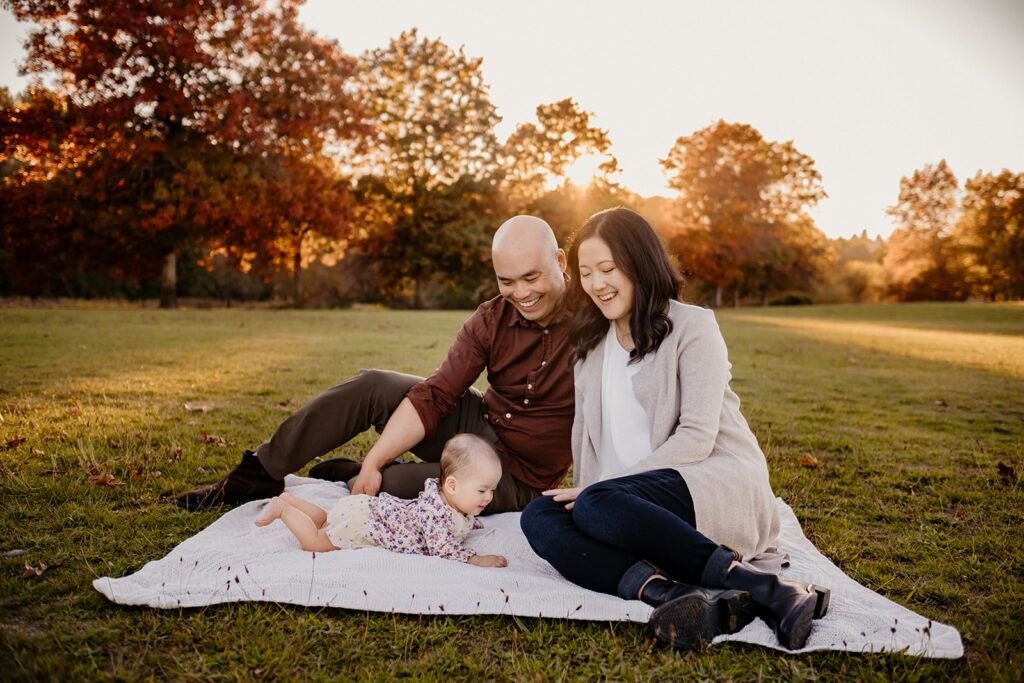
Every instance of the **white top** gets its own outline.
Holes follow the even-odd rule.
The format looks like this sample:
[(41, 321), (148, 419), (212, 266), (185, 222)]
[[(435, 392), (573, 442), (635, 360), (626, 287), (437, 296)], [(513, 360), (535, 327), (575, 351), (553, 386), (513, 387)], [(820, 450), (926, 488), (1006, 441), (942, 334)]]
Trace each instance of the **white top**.
[(630, 354), (620, 343), (613, 323), (611, 323), (604, 348), (602, 392), (602, 425), (599, 463), (600, 467), (599, 480), (609, 479), (637, 464), (651, 453), (650, 430), (650, 418), (634, 393), (633, 378), (641, 368), (648, 364), (653, 354), (649, 354), (640, 362), (629, 364)]

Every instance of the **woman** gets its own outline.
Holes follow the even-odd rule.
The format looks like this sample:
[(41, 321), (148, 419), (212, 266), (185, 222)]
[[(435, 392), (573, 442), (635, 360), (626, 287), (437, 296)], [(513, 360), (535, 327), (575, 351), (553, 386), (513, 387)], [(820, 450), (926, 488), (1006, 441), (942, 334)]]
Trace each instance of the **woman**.
[(570, 303), (577, 312), (570, 333), (574, 348), (576, 403), (572, 437), (574, 488), (547, 491), (524, 510), (520, 523), (534, 550), (571, 581), (593, 590), (644, 601), (656, 607), (649, 622), (657, 638), (688, 649), (719, 634), (736, 632), (758, 615), (770, 622), (785, 648), (802, 648), (814, 618), (826, 610), (828, 592), (758, 571), (738, 560), (760, 558), (774, 545), (780, 523), (764, 457), (739, 408), (739, 400), (729, 387), (730, 369), (725, 345), (712, 312), (678, 302), (680, 279), (653, 228), (637, 213), (620, 207), (595, 214), (578, 230), (569, 253)]

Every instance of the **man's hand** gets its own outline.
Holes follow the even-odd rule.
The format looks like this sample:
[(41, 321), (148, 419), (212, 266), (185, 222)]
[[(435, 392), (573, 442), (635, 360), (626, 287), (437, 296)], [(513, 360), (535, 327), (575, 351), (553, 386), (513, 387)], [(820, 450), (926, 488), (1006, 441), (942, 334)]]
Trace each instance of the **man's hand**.
[(498, 555), (475, 555), (469, 558), (468, 563), (476, 566), (485, 567), (506, 567), (508, 563), (505, 557)]
[(566, 511), (573, 508), (575, 500), (583, 490), (580, 486), (574, 488), (564, 488), (547, 490), (542, 492), (542, 495), (549, 496), (556, 502), (569, 502), (565, 507)]
[(382, 476), (381, 472), (371, 465), (364, 464), (359, 473), (353, 481), (351, 494), (363, 494), (372, 496), (376, 496), (380, 490), (382, 482)]

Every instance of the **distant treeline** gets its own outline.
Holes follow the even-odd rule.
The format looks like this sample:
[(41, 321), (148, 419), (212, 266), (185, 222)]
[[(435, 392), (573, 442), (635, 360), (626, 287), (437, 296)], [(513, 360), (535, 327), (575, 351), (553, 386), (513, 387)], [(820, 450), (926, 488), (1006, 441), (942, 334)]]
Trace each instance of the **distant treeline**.
[[(489, 263), (489, 236), (506, 217), (525, 212), (545, 217), (563, 241), (594, 211), (621, 204), (639, 210), (657, 227), (687, 276), (686, 299), (711, 305), (774, 302), (1024, 298), (1024, 174), (980, 172), (961, 188), (943, 160), (903, 178), (891, 212), (899, 227), (888, 239), (827, 240), (808, 213), (827, 194), (813, 160), (791, 143), (766, 140), (750, 125), (720, 121), (678, 139), (661, 162), (674, 196), (642, 198), (621, 185), (609, 135), (571, 98), (536, 107), (536, 120), (519, 125), (505, 141), (496, 136), (497, 117), (478, 59), (409, 30), (382, 47), (354, 57), (297, 22), (297, 3), (232, 0), (152, 6), (147, 14), (102, 0), (81, 13), (76, 5), (27, 1), (10, 4), (17, 18), (32, 22), (25, 69), (49, 77), (17, 95), (0, 90), (0, 295), (151, 298), (173, 307), (178, 295), (233, 300), (289, 300), (296, 305), (340, 306), (359, 301), (416, 307), (468, 307), (496, 292)], [(595, 157), (596, 175), (582, 188), (567, 181), (572, 164)]]

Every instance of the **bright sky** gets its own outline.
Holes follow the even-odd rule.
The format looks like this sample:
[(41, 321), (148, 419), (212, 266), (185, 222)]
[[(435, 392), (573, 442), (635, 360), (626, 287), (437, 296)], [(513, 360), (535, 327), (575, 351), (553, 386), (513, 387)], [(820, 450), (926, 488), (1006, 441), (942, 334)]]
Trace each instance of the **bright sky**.
[[(788, 140), (815, 160), (829, 195), (814, 212), (819, 226), (830, 236), (847, 236), (866, 228), (870, 234), (888, 235), (892, 226), (884, 210), (896, 200), (900, 177), (944, 157), (962, 182), (979, 170), (1024, 172), (1024, 2), (1017, 0), (865, 0), (846, 2), (829, 0), (633, 2), (524, 0), (503, 3), (411, 0), (351, 3), (334, 0), (309, 0), (301, 17), (319, 32), (336, 39), (352, 55), (383, 44), (410, 26), (484, 59), (483, 70), (502, 121), (498, 133), (503, 139), (518, 123), (533, 120), (535, 106), (571, 96), (596, 115), (596, 123), (609, 130), (625, 185), (644, 195), (668, 194), (659, 163), (676, 140), (719, 119), (752, 124), (768, 139)], [(6, 10), (0, 10), (0, 83), (18, 91), (26, 82), (15, 74), (24, 31)]]

